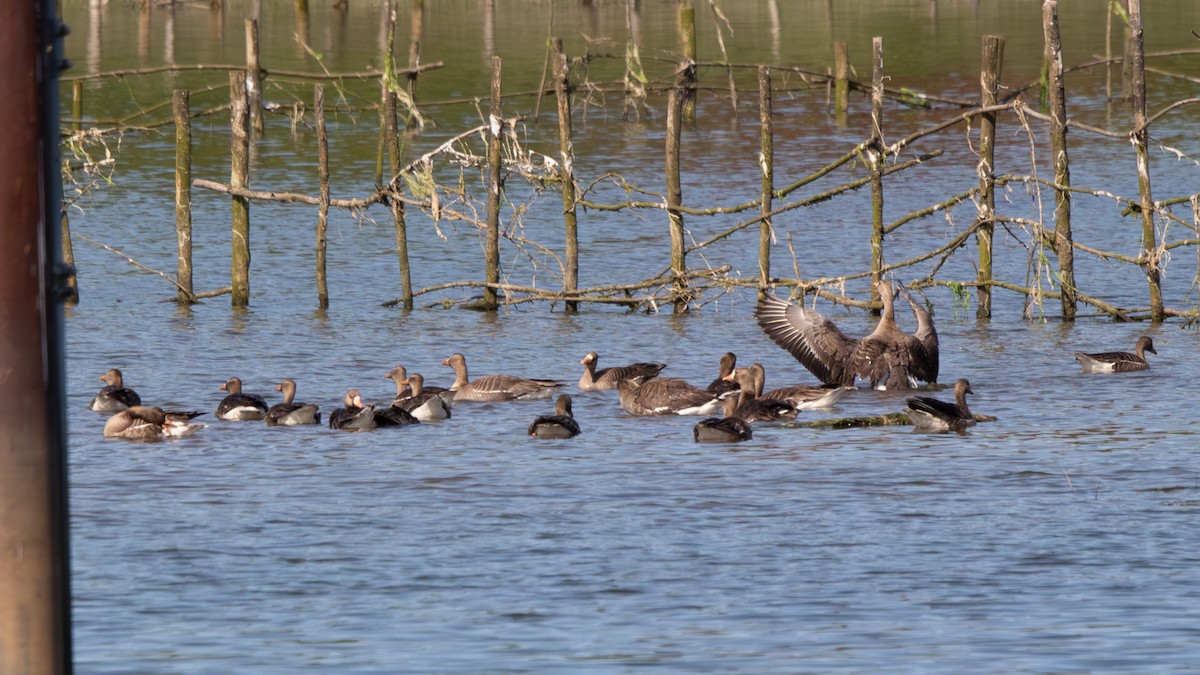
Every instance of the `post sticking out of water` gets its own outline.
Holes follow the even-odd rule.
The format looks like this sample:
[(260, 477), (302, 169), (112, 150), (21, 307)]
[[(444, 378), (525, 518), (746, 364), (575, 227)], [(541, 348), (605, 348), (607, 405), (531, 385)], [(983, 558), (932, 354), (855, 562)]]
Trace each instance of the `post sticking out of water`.
[(329, 308), (329, 298), (326, 273), (327, 255), (327, 224), (330, 200), (328, 140), (324, 109), (324, 100), (323, 85), (314, 85), (314, 111), (317, 133), (318, 155), (318, 218), (316, 234), (316, 275), (319, 309)]
[[(976, 235), (979, 259), (977, 278), (977, 319), (990, 319), (992, 306), (991, 287), (993, 268), (992, 254), (995, 216), (994, 173), (994, 151), (997, 114), (993, 113), (984, 113), (980, 120), (979, 161), (976, 169), (980, 179), (979, 218), (980, 225)], [(1004, 37), (986, 34), (982, 39), (981, 94), (981, 108), (996, 105), (1003, 63)]]
[[(560, 148), (560, 167), (562, 182), (563, 209), (565, 228), (565, 250), (564, 291), (571, 294), (578, 289), (578, 259), (577, 198), (573, 169), (574, 155), (572, 138), (571, 95), (568, 62), (561, 37), (552, 40), (553, 50), (553, 78), (557, 102)], [(578, 302), (569, 299), (565, 304), (566, 311), (578, 311)]]
[[(872, 300), (878, 300), (877, 284), (882, 279), (884, 224), (883, 219), (883, 206), (884, 200), (882, 176), (886, 158), (886, 153), (882, 127), (884, 92), (883, 38), (876, 35), (873, 39), (872, 73), (871, 142), (867, 152), (871, 181), (872, 205), (872, 229), (871, 244), (872, 266)], [(878, 314), (880, 310), (874, 308), (873, 313)]]
[(839, 118), (843, 118), (848, 110), (849, 82), (849, 68), (847, 42), (834, 42), (834, 48), (835, 104), (835, 113)]
[(255, 137), (262, 137), (264, 133), (264, 124), (262, 114), (262, 100), (261, 95), (262, 81), (259, 51), (259, 31), (257, 19), (247, 18), (245, 22), (248, 104), (251, 124)]
[(1135, 148), (1140, 196), (1140, 209), (1142, 220), (1142, 240), (1141, 265), (1145, 271), (1149, 287), (1152, 320), (1159, 323), (1165, 319), (1161, 286), (1161, 267), (1162, 253), (1158, 247), (1154, 225), (1154, 203), (1152, 197), (1147, 141), (1146, 96), (1143, 31), (1140, 9), (1141, 0), (1129, 0), (1129, 22), (1132, 78), (1131, 98), (1134, 128), (1132, 137)]
[[(486, 250), (486, 283), (499, 284), (499, 244), (501, 175), (502, 167), (501, 144), (504, 124), (501, 109), (501, 83), (502, 59), (498, 56), (491, 56), (492, 70), (488, 144), (487, 215)], [(498, 305), (496, 288), (489, 286), (484, 289), (483, 307), (487, 309), (495, 309)]]
[(74, 259), (68, 214), (64, 207), (61, 214), (61, 242), (62, 260), (72, 270), (66, 280), (66, 295), (64, 299), (64, 306), (74, 306), (79, 303), (77, 276), (74, 270)]
[(1051, 150), (1055, 184), (1060, 187), (1055, 189), (1055, 230), (1053, 242), (1059, 263), (1060, 296), (1063, 321), (1074, 321), (1077, 304), (1073, 265), (1073, 248), (1071, 226), (1070, 174), (1068, 156), (1065, 95), (1063, 69), (1057, 7), (1057, 0), (1043, 0), (1043, 22), (1045, 45), (1045, 61), (1048, 66), (1048, 100), (1051, 120), (1050, 127)]
[(683, 226), (680, 163), (681, 129), (687, 95), (686, 88), (693, 78), (694, 66), (686, 62), (676, 74), (675, 86), (669, 90), (667, 107), (665, 157), (665, 168), (667, 188), (667, 212), (669, 220), (671, 251), (671, 268), (674, 279), (674, 313), (679, 314), (686, 312), (688, 304), (686, 296), (686, 252)]
[(418, 68), (420, 64), (420, 51), (423, 32), (423, 16), (424, 4), (423, 0), (413, 0), (411, 19), (410, 44), (408, 60), (408, 91), (410, 107), (406, 121), (406, 128), (411, 128), (414, 124), (421, 125), (421, 119), (416, 109), (416, 82), (418, 75)]
[(82, 129), (83, 102), (83, 84), (81, 80), (75, 80), (72, 84), (72, 112), (73, 120), (71, 129), (74, 131), (78, 131)]
[[(233, 70), (229, 75), (230, 81), (231, 109), (231, 175), (230, 186), (234, 188), (247, 188), (250, 162), (249, 119), (246, 91), (246, 72)], [(250, 294), (249, 199), (234, 194), (231, 199), (232, 215), (231, 288), (231, 303), (235, 308), (248, 306)]]
[(400, 175), (402, 159), (398, 128), (397, 95), (393, 92), (388, 92), (385, 108), (386, 130), (386, 141), (389, 151), (391, 176), (390, 183), (392, 190), (390, 201), (394, 220), (396, 244), (401, 284), (401, 301), (406, 310), (413, 309), (413, 298), (407, 239), (405, 205), (401, 198), (401, 191), (404, 184)]
[[(694, 4), (692, 0), (682, 0), (679, 11), (679, 27), (683, 54), (685, 63), (695, 65), (697, 53)], [(694, 68), (687, 68), (688, 78), (685, 83), (684, 81), (682, 119), (690, 122), (695, 121), (696, 83)]]
[(180, 305), (187, 305), (194, 302), (193, 288), (191, 186), (192, 180), (192, 133), (190, 121), (190, 95), (187, 89), (176, 89), (173, 93), (172, 109), (176, 133), (175, 204), (177, 242), (177, 269), (176, 282), (179, 286), (177, 300)]
[(759, 156), (761, 177), (761, 208), (762, 220), (760, 224), (759, 253), (759, 297), (765, 295), (770, 279), (770, 251), (772, 236), (772, 223), (770, 215), (773, 204), (773, 157), (772, 84), (770, 70), (768, 66), (758, 66), (758, 72), (761, 151)]

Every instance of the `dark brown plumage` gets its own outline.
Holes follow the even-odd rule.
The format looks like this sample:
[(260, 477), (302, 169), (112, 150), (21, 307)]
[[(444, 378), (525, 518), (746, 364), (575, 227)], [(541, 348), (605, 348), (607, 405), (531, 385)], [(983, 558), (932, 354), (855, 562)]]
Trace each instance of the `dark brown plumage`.
[(928, 397), (913, 397), (906, 399), (907, 407), (905, 411), (918, 431), (959, 431), (976, 424), (976, 419), (966, 403), (966, 393), (974, 394), (967, 379), (958, 379), (955, 384), (955, 402), (951, 403)]
[(580, 427), (573, 416), (572, 401), (570, 395), (562, 394), (556, 399), (555, 414), (537, 417), (529, 426), (527, 433), (531, 436), (548, 439), (561, 439), (574, 437), (581, 433)]
[(585, 371), (578, 383), (580, 390), (585, 391), (607, 390), (616, 388), (619, 381), (625, 379), (637, 379), (643, 381), (656, 377), (668, 364), (641, 362), (620, 366), (597, 369), (599, 354), (593, 351), (589, 353), (579, 362), (585, 366)]

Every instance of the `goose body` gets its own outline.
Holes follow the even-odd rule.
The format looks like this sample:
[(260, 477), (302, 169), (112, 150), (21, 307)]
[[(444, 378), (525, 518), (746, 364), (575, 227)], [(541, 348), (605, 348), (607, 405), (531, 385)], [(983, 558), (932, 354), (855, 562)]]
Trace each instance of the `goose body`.
[(913, 335), (924, 349), (915, 351), (914, 376), (920, 380), (931, 383), (936, 383), (939, 371), (940, 349), (938, 336), (930, 311), (915, 301), (911, 293), (905, 290), (904, 295), (913, 313), (917, 328)]
[(104, 438), (120, 438), (129, 440), (150, 441), (190, 436), (206, 425), (193, 424), (189, 421), (203, 412), (185, 412), (165, 411), (161, 408), (144, 406), (131, 406), (123, 410), (118, 411), (106, 421), (103, 431)]
[(220, 402), (216, 411), (217, 418), (228, 420), (260, 420), (267, 414), (268, 407), (265, 401), (261, 396), (242, 392), (242, 381), (236, 377), (232, 377), (218, 389), (229, 392), (227, 396)]
[[(392, 407), (402, 407), (400, 403), (414, 396), (406, 369), (403, 365), (397, 365), (388, 373), (383, 378), (394, 380), (397, 392), (392, 402)], [(422, 392), (437, 394), (445, 403), (448, 411), (454, 402), (456, 392), (450, 389), (434, 386), (425, 386), (422, 379)]]
[(358, 391), (353, 389), (346, 392), (343, 401), (343, 408), (338, 408), (329, 413), (328, 426), (333, 429), (340, 429), (350, 431), (368, 430), (377, 428), (376, 415), (376, 407), (372, 405), (365, 405)]
[(738, 402), (731, 416), (741, 419), (749, 423), (760, 421), (790, 421), (795, 419), (799, 411), (794, 405), (784, 399), (760, 399), (757, 394), (761, 389), (764, 371), (762, 365), (756, 363), (749, 369), (738, 369), (726, 377), (738, 384), (740, 392), (737, 396)]
[(555, 407), (555, 414), (537, 417), (530, 425), (528, 429), (528, 434), (537, 438), (558, 439), (570, 438), (579, 435), (581, 431), (578, 424), (573, 417), (572, 402), (570, 395), (563, 394), (558, 397)]
[(533, 379), (504, 374), (488, 375), (469, 381), (466, 361), (462, 354), (456, 353), (442, 362), (456, 371), (456, 379), (451, 388), (456, 392), (455, 401), (475, 401), (496, 402), (518, 400), (535, 400), (548, 398), (564, 386), (561, 382), (545, 379)]
[(958, 379), (955, 384), (955, 402), (951, 403), (928, 397), (913, 397), (906, 399), (907, 406), (905, 410), (917, 431), (959, 431), (976, 424), (976, 419), (966, 403), (966, 394), (973, 392), (967, 379)]
[(1080, 352), (1075, 353), (1075, 359), (1081, 363), (1082, 372), (1087, 373), (1128, 372), (1140, 371), (1149, 369), (1149, 364), (1145, 357), (1146, 352), (1157, 354), (1150, 336), (1140, 336), (1136, 343), (1134, 353), (1126, 352), (1109, 352), (1088, 354)]
[(760, 298), (756, 311), (756, 318), (763, 331), (775, 342), (789, 352), (824, 384), (853, 387), (857, 377), (867, 381), (872, 388), (891, 390), (914, 388), (918, 382), (932, 375), (925, 344), (915, 336), (904, 334), (895, 322), (894, 311), (895, 291), (889, 281), (879, 281), (876, 287), (883, 302), (882, 316), (874, 331), (866, 337), (857, 340), (846, 335), (830, 320), (815, 310), (767, 296)]
[(707, 391), (717, 394), (721, 394), (736, 391), (739, 386), (728, 377), (734, 372), (736, 365), (736, 355), (732, 352), (726, 352), (721, 357), (719, 361), (718, 376), (706, 387)]
[(721, 400), (720, 396), (694, 386), (682, 380), (674, 378), (655, 378), (640, 384), (631, 380), (622, 380), (618, 387), (620, 404), (625, 411), (633, 415), (642, 416), (671, 415), (711, 415), (721, 408)]
[(589, 353), (579, 362), (585, 366), (585, 371), (578, 383), (579, 389), (583, 391), (591, 391), (615, 389), (620, 380), (635, 378), (643, 381), (654, 378), (665, 368), (667, 364), (642, 362), (635, 363), (625, 366), (611, 367), (597, 370), (599, 355), (594, 351)]
[(832, 407), (850, 388), (832, 385), (816, 386), (798, 385), (773, 389), (769, 391), (763, 391), (765, 384), (765, 370), (761, 364), (755, 363), (748, 368), (754, 377), (754, 389), (756, 398), (764, 400), (779, 400), (788, 402), (798, 410), (819, 409)]
[(320, 424), (319, 406), (316, 404), (295, 402), (296, 384), (293, 379), (287, 378), (274, 388), (283, 393), (284, 401), (271, 407), (264, 416), (267, 426), (287, 426), (309, 424)]
[(141, 406), (140, 396), (133, 390), (123, 386), (123, 376), (120, 370), (113, 368), (98, 378), (106, 384), (89, 403), (89, 409), (99, 412), (116, 412), (132, 406)]
[(726, 400), (724, 407), (726, 411), (725, 416), (718, 418), (706, 418), (697, 423), (693, 428), (693, 437), (695, 442), (739, 442), (753, 439), (749, 422), (734, 415), (734, 409), (737, 404), (734, 396)]
[(393, 401), (392, 407), (401, 409), (409, 413), (414, 417), (423, 422), (431, 422), (449, 419), (452, 415), (452, 406), (436, 391), (426, 390), (423, 385), (423, 377), (418, 372), (401, 380), (409, 389), (408, 397), (398, 398)]

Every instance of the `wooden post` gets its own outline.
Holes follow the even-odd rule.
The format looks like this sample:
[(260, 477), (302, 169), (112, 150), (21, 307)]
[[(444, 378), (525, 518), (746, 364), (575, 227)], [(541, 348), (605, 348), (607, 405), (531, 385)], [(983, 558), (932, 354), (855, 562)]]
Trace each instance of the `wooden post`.
[[(486, 281), (490, 284), (499, 284), (499, 244), (502, 159), (501, 146), (504, 123), (501, 108), (501, 82), (502, 60), (500, 56), (492, 56), (491, 98), (489, 116), (490, 132), (488, 138), (488, 192), (486, 246)], [(490, 286), (484, 289), (483, 307), (494, 310), (497, 306), (497, 289)]]
[(177, 242), (177, 272), (176, 281), (179, 287), (177, 301), (181, 305), (189, 305), (195, 301), (193, 290), (191, 187), (192, 179), (192, 133), (190, 119), (190, 95), (188, 90), (176, 89), (173, 93), (172, 109), (176, 133), (175, 204)]
[(422, 120), (416, 109), (416, 83), (418, 76), (418, 68), (420, 64), (420, 51), (423, 34), (423, 16), (424, 4), (423, 0), (413, 0), (411, 17), (410, 46), (408, 60), (408, 84), (407, 88), (409, 97), (410, 107), (406, 118), (405, 127), (410, 129), (415, 123), (419, 128), (422, 124)]
[[(578, 290), (578, 263), (577, 196), (573, 170), (574, 155), (572, 138), (571, 95), (568, 61), (561, 38), (556, 38), (552, 41), (553, 49), (553, 74), (558, 113), (563, 206), (565, 230), (565, 249), (564, 292), (571, 294)], [(578, 302), (568, 299), (565, 304), (566, 312), (578, 311)]]
[(73, 120), (71, 129), (74, 131), (78, 131), (82, 129), (83, 104), (83, 84), (81, 80), (75, 80), (72, 84), (72, 112)]
[(392, 96), (391, 88), (394, 83), (394, 43), (397, 15), (389, 0), (387, 13), (388, 19), (385, 44), (385, 51), (382, 56), (386, 75), (380, 79), (381, 93), (380, 120), (380, 142), (378, 146), (376, 161), (376, 189), (382, 189), (386, 150), (392, 146), (388, 143), (389, 133), (389, 117), (387, 113), (387, 108)]
[[(1126, 22), (1124, 29), (1123, 51), (1122, 68), (1122, 100), (1128, 101), (1132, 96), (1133, 83), (1132, 80), (1133, 75), (1132, 36), (1131, 26)], [(1128, 4), (1127, 0), (1123, 4), (1127, 8)]]
[(256, 137), (262, 137), (264, 133), (264, 125), (262, 113), (262, 75), (259, 52), (259, 32), (257, 19), (249, 18), (245, 20), (248, 105), (251, 124)]
[[(883, 117), (884, 83), (883, 38), (876, 35), (873, 39), (871, 119), (872, 126), (870, 147), (867, 153), (871, 182), (872, 206), (872, 228), (871, 245), (872, 267), (872, 300), (879, 301), (877, 286), (882, 277), (884, 228), (883, 213), (884, 198), (882, 177), (886, 158), (885, 144), (882, 128)], [(876, 307), (871, 313), (878, 314), (882, 311)]]
[(667, 209), (670, 231), (671, 257), (674, 291), (674, 314), (686, 313), (688, 306), (686, 280), (686, 251), (684, 237), (683, 215), (680, 209), (682, 202), (680, 163), (681, 131), (688, 85), (693, 80), (690, 71), (694, 71), (694, 66), (686, 62), (676, 75), (675, 86), (669, 90), (666, 126), (665, 168), (667, 188)]
[(328, 141), (324, 109), (323, 85), (314, 85), (314, 110), (317, 132), (318, 154), (318, 177), (319, 183), (318, 202), (318, 218), (316, 236), (316, 274), (318, 297), (318, 308), (323, 309), (329, 308), (329, 299), (326, 270), (327, 238), (327, 223), (330, 201)]
[(1076, 315), (1076, 287), (1074, 277), (1071, 220), (1070, 174), (1068, 157), (1065, 92), (1057, 7), (1057, 0), (1043, 0), (1043, 22), (1045, 46), (1045, 61), (1048, 65), (1048, 97), (1051, 121), (1050, 130), (1052, 161), (1054, 169), (1055, 195), (1055, 233), (1052, 241), (1059, 263), (1060, 296), (1063, 321), (1073, 321)]
[[(977, 170), (980, 179), (979, 218), (980, 224), (976, 235), (979, 259), (977, 278), (977, 319), (990, 319), (992, 306), (991, 287), (993, 268), (992, 256), (995, 216), (994, 173), (994, 151), (997, 114), (992, 112), (981, 115), (980, 126), (979, 159)], [(982, 39), (981, 94), (981, 108), (996, 105), (1003, 63), (1004, 37), (986, 34)]]
[(387, 128), (388, 132), (387, 141), (389, 151), (391, 175), (390, 182), (392, 190), (390, 199), (394, 220), (395, 232), (401, 287), (401, 299), (405, 310), (413, 309), (413, 299), (407, 237), (405, 205), (401, 198), (404, 183), (399, 175), (402, 168), (402, 153), (398, 130), (397, 95), (393, 92), (388, 92), (385, 109), (388, 122)]
[(835, 114), (840, 117), (844, 117), (848, 111), (849, 81), (849, 68), (847, 42), (834, 42), (834, 48), (835, 104)]
[(759, 253), (759, 297), (765, 296), (770, 280), (770, 258), (772, 235), (772, 223), (770, 213), (773, 207), (773, 129), (772, 82), (769, 66), (758, 66), (758, 75), (760, 122), (760, 134), (761, 208), (762, 220), (760, 224)]
[[(231, 188), (247, 188), (249, 183), (250, 151), (248, 109), (246, 97), (246, 73), (242, 71), (233, 71), (229, 73), (231, 101)], [(250, 291), (249, 199), (233, 195), (232, 200), (231, 304), (235, 307), (248, 307)]]
[(61, 214), (61, 248), (63, 261), (71, 270), (66, 280), (66, 295), (63, 302), (67, 306), (73, 306), (79, 304), (79, 297), (72, 242), (67, 209), (63, 208)]
[(1114, 11), (1111, 0), (1107, 0), (1106, 5), (1105, 57), (1105, 70), (1106, 78), (1105, 83), (1106, 101), (1112, 101), (1112, 95), (1112, 22)]
[(694, 63), (696, 63), (697, 53), (695, 19), (695, 12), (693, 0), (682, 0), (679, 11), (679, 27), (684, 61), (693, 67), (683, 69), (688, 76), (683, 89), (683, 100), (682, 119), (691, 122), (695, 122), (696, 86)]
[(296, 29), (295, 33), (301, 53), (304, 53), (305, 49), (309, 44), (310, 20), (308, 0), (294, 0)]
[(1145, 272), (1149, 286), (1151, 319), (1157, 323), (1166, 319), (1161, 288), (1161, 271), (1162, 253), (1159, 249), (1154, 225), (1155, 209), (1152, 197), (1147, 140), (1148, 134), (1146, 115), (1146, 93), (1143, 30), (1140, 8), (1141, 0), (1129, 0), (1129, 18), (1132, 78), (1131, 98), (1134, 129), (1132, 136), (1135, 148), (1140, 196), (1140, 209), (1142, 220), (1142, 241), (1141, 264)]

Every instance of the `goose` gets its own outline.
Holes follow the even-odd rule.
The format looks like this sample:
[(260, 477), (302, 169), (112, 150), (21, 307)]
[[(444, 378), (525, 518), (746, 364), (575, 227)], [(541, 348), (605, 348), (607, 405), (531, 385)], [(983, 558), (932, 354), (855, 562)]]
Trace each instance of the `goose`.
[(307, 424), (320, 424), (319, 405), (310, 403), (295, 403), (296, 383), (292, 378), (287, 378), (274, 389), (283, 392), (284, 401), (273, 406), (265, 414), (265, 421), (268, 426), (287, 426)]
[(870, 335), (857, 340), (846, 335), (830, 320), (815, 310), (764, 295), (758, 302), (756, 316), (758, 323), (767, 336), (794, 356), (824, 384), (853, 387), (856, 377), (867, 380), (872, 388), (890, 390), (914, 388), (918, 380), (930, 375), (926, 348), (918, 338), (901, 332), (894, 318), (895, 292), (890, 282), (880, 280), (876, 286), (883, 303), (883, 311), (879, 323)]
[(99, 412), (116, 412), (132, 406), (138, 406), (142, 403), (140, 397), (134, 390), (124, 387), (122, 371), (114, 368), (109, 370), (98, 379), (106, 383), (89, 404), (88, 409)]
[(1081, 363), (1083, 373), (1131, 372), (1149, 369), (1149, 365), (1145, 357), (1146, 352), (1157, 355), (1152, 339), (1148, 336), (1140, 336), (1135, 345), (1135, 353), (1123, 352), (1086, 353), (1078, 352), (1073, 356)]
[(645, 380), (655, 378), (668, 364), (641, 362), (635, 363), (625, 366), (611, 367), (597, 370), (599, 356), (597, 352), (591, 351), (579, 362), (585, 366), (585, 370), (578, 384), (580, 391), (593, 391), (615, 389), (621, 379), (638, 378)]
[(383, 427), (393, 427), (420, 423), (417, 419), (407, 412), (398, 408), (382, 408), (364, 403), (359, 391), (351, 388), (343, 398), (343, 408), (336, 409), (330, 414), (328, 424), (330, 428), (352, 431), (367, 430)]
[(709, 392), (721, 394), (737, 390), (737, 385), (727, 377), (735, 370), (736, 364), (736, 355), (732, 352), (726, 352), (720, 358), (719, 363), (718, 376), (706, 388)]
[(924, 348), (923, 352), (917, 351), (919, 357), (916, 361), (915, 376), (920, 380), (930, 383), (936, 383), (939, 371), (939, 339), (933, 320), (931, 312), (925, 307), (916, 302), (910, 292), (905, 288), (904, 293), (906, 299), (912, 310), (917, 326), (913, 336), (919, 341)]
[(636, 380), (621, 380), (618, 386), (619, 398), (622, 408), (630, 414), (638, 416), (671, 415), (711, 415), (721, 408), (721, 396), (696, 387), (680, 379), (659, 377), (639, 384)]
[(907, 408), (905, 410), (917, 431), (959, 431), (976, 424), (976, 419), (966, 403), (966, 394), (973, 392), (967, 379), (958, 379), (954, 385), (955, 400), (953, 404), (929, 397), (912, 397), (906, 399)]
[(268, 411), (268, 407), (264, 399), (260, 396), (242, 392), (242, 381), (237, 377), (231, 377), (226, 383), (219, 387), (220, 390), (228, 391), (228, 395), (220, 402), (216, 411), (217, 418), (227, 420), (261, 420)]
[(398, 398), (392, 403), (392, 407), (402, 409), (421, 421), (426, 422), (440, 421), (451, 417), (451, 406), (437, 391), (423, 388), (423, 376), (417, 372), (397, 382), (398, 389), (401, 384), (409, 388), (409, 395), (405, 398)]
[(579, 435), (581, 431), (577, 423), (573, 417), (571, 396), (562, 393), (556, 401), (555, 414), (537, 417), (530, 425), (528, 429), (528, 434), (537, 438), (560, 439), (569, 438)]
[(147, 441), (190, 436), (206, 425), (203, 424), (190, 424), (190, 420), (205, 413), (199, 412), (187, 412), (165, 411), (161, 408), (137, 405), (118, 411), (106, 421), (103, 431), (104, 438), (118, 438)]
[(757, 394), (761, 386), (761, 380), (756, 377), (756, 372), (764, 372), (761, 364), (755, 364), (749, 369), (737, 369), (726, 377), (738, 385), (740, 393), (735, 396), (739, 401), (732, 416), (748, 422), (767, 421), (789, 421), (795, 419), (799, 411), (795, 406), (786, 400), (758, 398)]
[(703, 419), (693, 427), (693, 437), (695, 442), (739, 442), (753, 439), (750, 425), (747, 421), (736, 416), (737, 397), (727, 397), (724, 402), (725, 415), (717, 419), (716, 417)]
[(841, 386), (827, 385), (822, 386), (800, 385), (778, 388), (763, 392), (765, 381), (765, 370), (761, 364), (755, 363), (750, 366), (750, 371), (754, 376), (756, 397), (760, 399), (787, 401), (799, 410), (831, 408), (850, 388)]
[(455, 353), (441, 363), (455, 369), (456, 379), (451, 388), (456, 392), (455, 401), (486, 401), (491, 402), (521, 400), (534, 400), (548, 398), (556, 391), (564, 386), (561, 382), (545, 379), (531, 379), (503, 374), (482, 376), (473, 381), (469, 380), (465, 357), (459, 353)]
[[(384, 379), (391, 379), (395, 382), (397, 393), (392, 402), (392, 407), (399, 407), (399, 403), (414, 396), (408, 382), (408, 377), (406, 369), (403, 365), (397, 365), (388, 373), (384, 375)], [(455, 392), (449, 389), (433, 386), (425, 386), (422, 391), (438, 394), (445, 403), (448, 411), (453, 404), (455, 397)]]

